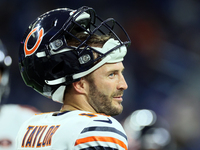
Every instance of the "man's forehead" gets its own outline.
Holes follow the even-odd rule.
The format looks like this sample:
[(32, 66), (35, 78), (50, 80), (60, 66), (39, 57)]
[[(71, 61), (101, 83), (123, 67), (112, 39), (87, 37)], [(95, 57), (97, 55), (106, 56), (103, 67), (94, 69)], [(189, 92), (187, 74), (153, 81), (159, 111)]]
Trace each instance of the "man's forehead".
[(117, 70), (123, 70), (124, 68), (123, 63), (122, 62), (119, 62), (115, 63), (106, 63), (100, 67), (96, 70), (97, 72), (100, 71), (104, 71)]
[(123, 67), (121, 66), (123, 66), (123, 62), (118, 62), (114, 63), (106, 63), (103, 65), (110, 67), (114, 66), (112, 67), (117, 66)]

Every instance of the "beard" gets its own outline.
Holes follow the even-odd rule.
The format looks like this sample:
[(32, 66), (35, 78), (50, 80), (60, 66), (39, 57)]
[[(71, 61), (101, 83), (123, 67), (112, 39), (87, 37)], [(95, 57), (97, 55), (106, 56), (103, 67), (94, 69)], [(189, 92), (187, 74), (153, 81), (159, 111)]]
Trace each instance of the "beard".
[(107, 115), (113, 116), (121, 114), (123, 110), (123, 106), (119, 103), (118, 105), (120, 105), (120, 108), (116, 106), (112, 103), (113, 101), (113, 97), (118, 96), (123, 94), (123, 91), (119, 91), (114, 93), (109, 97), (109, 96), (103, 93), (98, 90), (96, 84), (95, 86), (94, 82), (90, 82), (89, 93), (89, 102), (90, 104), (94, 109), (97, 113), (103, 113)]

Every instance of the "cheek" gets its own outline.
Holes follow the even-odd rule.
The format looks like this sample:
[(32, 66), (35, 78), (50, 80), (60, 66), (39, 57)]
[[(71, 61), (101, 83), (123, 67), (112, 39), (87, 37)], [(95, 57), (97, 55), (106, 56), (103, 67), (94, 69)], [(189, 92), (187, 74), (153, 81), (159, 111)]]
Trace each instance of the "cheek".
[(106, 95), (112, 95), (113, 91), (114, 93), (115, 87), (112, 85), (115, 85), (110, 83), (112, 82), (107, 83), (109, 82), (101, 82), (103, 81), (99, 82), (98, 83), (97, 87), (100, 92)]

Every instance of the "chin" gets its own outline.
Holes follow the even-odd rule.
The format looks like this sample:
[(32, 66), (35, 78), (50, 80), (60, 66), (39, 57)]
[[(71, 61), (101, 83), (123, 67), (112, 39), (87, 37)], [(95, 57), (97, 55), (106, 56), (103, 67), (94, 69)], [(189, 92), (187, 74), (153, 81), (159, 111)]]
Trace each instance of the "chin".
[(110, 116), (115, 116), (121, 114), (123, 110), (123, 106), (121, 105), (120, 104), (120, 108), (116, 108), (112, 110), (114, 111), (110, 114), (113, 114)]

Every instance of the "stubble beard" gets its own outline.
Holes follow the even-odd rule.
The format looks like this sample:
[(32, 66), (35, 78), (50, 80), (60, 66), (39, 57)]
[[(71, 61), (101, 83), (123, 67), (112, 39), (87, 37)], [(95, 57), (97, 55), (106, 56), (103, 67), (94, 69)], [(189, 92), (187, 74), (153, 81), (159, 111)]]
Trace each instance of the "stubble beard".
[(113, 97), (116, 96), (122, 95), (123, 91), (119, 91), (115, 93), (113, 93), (110, 97), (106, 95), (99, 91), (95, 85), (93, 84), (95, 83), (90, 83), (89, 94), (89, 101), (90, 105), (94, 108), (97, 113), (103, 113), (107, 115), (114, 116), (121, 114), (123, 110), (123, 106), (120, 104), (118, 105), (122, 106), (120, 108), (113, 105), (112, 102)]

